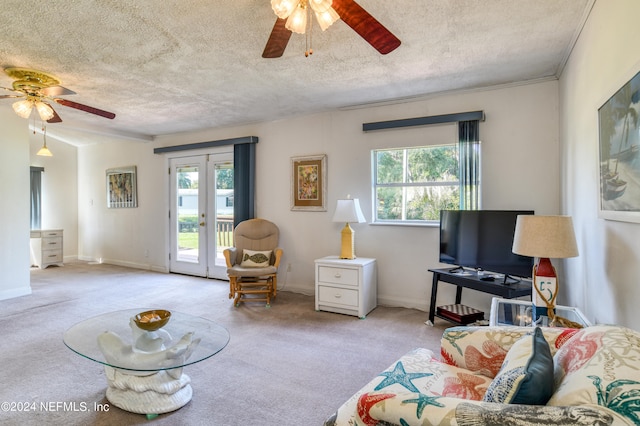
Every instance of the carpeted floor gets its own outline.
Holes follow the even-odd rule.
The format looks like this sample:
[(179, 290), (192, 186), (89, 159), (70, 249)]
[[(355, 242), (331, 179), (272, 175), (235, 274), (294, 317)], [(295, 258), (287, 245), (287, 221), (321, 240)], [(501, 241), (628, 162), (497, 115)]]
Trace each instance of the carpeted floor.
[[(424, 347), (437, 351), (441, 334), (446, 325), (426, 326), (427, 313), (411, 309), (378, 307), (363, 320), (350, 316), (315, 311), (313, 297), (281, 290), (269, 310), (261, 303), (245, 304), (236, 309), (228, 298), (228, 283), (174, 274), (162, 274), (110, 265), (73, 262), (64, 266), (31, 271), (32, 295), (0, 301), (0, 329), (2, 333), (0, 351), (0, 424), (5, 425), (261, 425), (319, 425), (350, 396), (378, 373), (411, 349)], [(168, 309), (208, 318), (226, 327), (232, 335), (228, 346), (212, 358), (185, 368), (184, 372), (192, 378), (193, 400), (181, 409), (149, 420), (143, 415), (129, 413), (110, 405), (105, 396), (106, 381), (102, 366), (69, 350), (61, 341), (64, 331), (79, 321), (110, 311), (148, 306)], [(100, 405), (105, 411), (95, 411)]]

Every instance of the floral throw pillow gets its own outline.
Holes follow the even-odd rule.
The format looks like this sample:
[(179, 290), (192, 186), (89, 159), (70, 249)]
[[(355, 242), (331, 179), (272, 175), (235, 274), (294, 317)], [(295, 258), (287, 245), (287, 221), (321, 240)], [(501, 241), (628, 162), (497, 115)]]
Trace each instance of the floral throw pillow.
[(555, 392), (547, 404), (551, 406), (571, 406), (598, 405), (604, 410), (608, 409), (612, 410), (609, 414), (613, 413), (624, 418), (620, 423), (640, 425), (640, 405), (637, 400), (640, 392), (640, 332), (625, 327), (613, 325), (596, 325), (582, 329), (561, 347), (554, 357), (555, 377)]

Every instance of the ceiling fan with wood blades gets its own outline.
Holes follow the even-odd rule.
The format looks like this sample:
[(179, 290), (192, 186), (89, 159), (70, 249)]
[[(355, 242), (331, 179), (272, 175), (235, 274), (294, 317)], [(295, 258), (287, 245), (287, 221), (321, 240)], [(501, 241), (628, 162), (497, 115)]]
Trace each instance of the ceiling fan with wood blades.
[[(391, 52), (400, 46), (401, 41), (368, 12), (353, 0), (271, 0), (272, 8), (278, 17), (262, 54), (262, 58), (277, 58), (282, 56), (287, 46), (292, 32), (305, 34), (307, 21), (312, 23), (311, 14), (314, 13), (323, 31), (337, 19), (341, 19), (380, 53), (384, 55)], [(311, 47), (307, 46), (306, 56), (313, 53)]]
[(0, 88), (16, 94), (0, 95), (0, 99), (15, 98), (25, 98), (13, 104), (14, 112), (24, 118), (29, 118), (33, 109), (38, 112), (42, 120), (51, 123), (63, 122), (50, 103), (55, 103), (110, 119), (114, 119), (116, 114), (58, 97), (76, 93), (60, 85), (60, 80), (50, 74), (41, 71), (25, 68), (4, 68), (5, 73), (14, 80), (12, 88), (0, 87)]

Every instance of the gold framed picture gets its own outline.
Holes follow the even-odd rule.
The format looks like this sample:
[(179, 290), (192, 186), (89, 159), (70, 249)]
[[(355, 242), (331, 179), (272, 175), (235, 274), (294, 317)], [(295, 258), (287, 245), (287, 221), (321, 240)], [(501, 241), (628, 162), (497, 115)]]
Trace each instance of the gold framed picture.
[(327, 190), (326, 179), (326, 171), (327, 155), (317, 155), (291, 158), (291, 210), (310, 211), (326, 211), (326, 194)]

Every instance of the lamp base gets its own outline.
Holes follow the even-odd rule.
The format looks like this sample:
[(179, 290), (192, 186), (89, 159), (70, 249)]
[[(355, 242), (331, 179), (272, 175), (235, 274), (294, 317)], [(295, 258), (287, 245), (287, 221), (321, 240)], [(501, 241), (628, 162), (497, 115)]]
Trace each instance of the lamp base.
[(534, 319), (540, 316), (546, 315), (551, 319), (555, 318), (555, 302), (557, 295), (558, 288), (557, 275), (555, 269), (551, 263), (549, 258), (540, 258), (538, 265), (534, 266), (533, 272), (532, 293), (532, 299), (534, 307)]
[(347, 221), (341, 232), (341, 250), (340, 259), (355, 259), (354, 240), (354, 232)]

